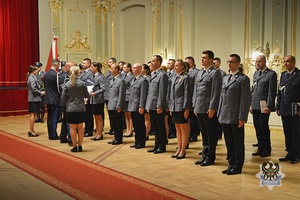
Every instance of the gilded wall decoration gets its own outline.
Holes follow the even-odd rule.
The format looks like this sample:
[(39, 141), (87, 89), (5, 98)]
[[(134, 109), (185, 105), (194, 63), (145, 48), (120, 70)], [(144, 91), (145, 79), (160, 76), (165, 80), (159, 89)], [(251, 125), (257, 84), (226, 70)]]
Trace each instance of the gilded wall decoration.
[(81, 6), (78, 5), (83, 4), (84, 6), (84, 4), (77, 1), (75, 3), (74, 1), (75, 7), (74, 9), (70, 8), (69, 9), (70, 12), (77, 12), (82, 13), (82, 14), (87, 12), (87, 10), (82, 10)]
[(81, 36), (81, 32), (77, 30), (74, 35), (70, 37), (70, 41), (69, 43), (65, 45), (66, 49), (72, 49), (78, 51), (82, 50), (82, 48), (88, 50), (90, 50), (90, 46), (87, 43), (87, 36), (83, 35), (84, 36)]
[(59, 26), (61, 15), (61, 10), (64, 4), (64, 0), (50, 0), (48, 1), (49, 5), (49, 6), (52, 12), (53, 22), (53, 28), (57, 29)]

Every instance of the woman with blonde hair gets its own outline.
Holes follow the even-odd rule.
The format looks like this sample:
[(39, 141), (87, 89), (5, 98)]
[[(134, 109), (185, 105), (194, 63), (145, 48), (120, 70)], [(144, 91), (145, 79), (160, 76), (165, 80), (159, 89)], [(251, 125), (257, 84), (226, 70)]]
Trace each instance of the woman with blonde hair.
[(35, 137), (40, 136), (34, 132), (34, 124), (38, 113), (40, 108), (40, 104), (42, 100), (41, 97), (42, 96), (45, 94), (45, 91), (41, 91), (41, 87), (39, 82), (37, 79), (36, 75), (38, 71), (38, 68), (35, 66), (30, 65), (28, 71), (26, 78), (27, 82), (28, 92), (28, 99), (30, 118), (30, 131), (28, 132), (28, 136), (31, 137)]
[[(72, 66), (70, 70), (71, 74), (70, 77), (70, 81), (66, 83), (65, 87), (63, 88), (62, 97), (66, 103), (66, 120), (70, 125), (70, 133), (72, 141), (73, 147), (71, 150), (73, 152), (79, 152), (83, 151), (82, 144), (84, 136), (83, 123), (85, 120), (85, 114), (86, 110), (84, 102), (84, 99), (90, 97), (84, 82), (79, 79), (78, 77), (80, 73), (80, 68), (77, 66)], [(77, 132), (78, 134), (78, 147), (77, 144)]]
[(189, 111), (191, 108), (191, 96), (189, 88), (189, 77), (185, 74), (186, 66), (182, 59), (178, 59), (175, 63), (175, 69), (176, 75), (173, 76), (171, 83), (169, 94), (169, 110), (172, 117), (172, 122), (175, 123), (176, 130), (178, 143), (178, 148), (175, 154), (171, 156), (172, 158), (181, 159), (185, 158), (186, 152), (186, 148), (188, 143), (190, 130), (190, 126), (188, 121), (189, 115)]

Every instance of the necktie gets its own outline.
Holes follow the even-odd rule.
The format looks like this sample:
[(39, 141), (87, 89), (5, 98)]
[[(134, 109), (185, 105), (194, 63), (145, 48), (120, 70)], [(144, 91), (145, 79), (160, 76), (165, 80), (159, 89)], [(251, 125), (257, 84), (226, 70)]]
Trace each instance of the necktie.
[(259, 74), (259, 78), (262, 74), (262, 71), (260, 69)]
[(227, 84), (228, 83), (229, 83), (232, 77), (232, 74), (230, 74), (228, 80)]

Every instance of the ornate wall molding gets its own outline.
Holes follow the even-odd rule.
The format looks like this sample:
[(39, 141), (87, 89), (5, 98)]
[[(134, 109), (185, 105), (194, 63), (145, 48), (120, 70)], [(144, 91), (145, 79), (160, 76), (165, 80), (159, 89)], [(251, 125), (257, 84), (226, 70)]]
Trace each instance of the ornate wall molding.
[(56, 29), (60, 28), (59, 27), (61, 16), (61, 11), (64, 4), (64, 0), (49, 0), (48, 3), (49, 3), (49, 7), (51, 11), (52, 16), (52, 20), (53, 24), (52, 22), (53, 27), (51, 28)]
[(76, 32), (75, 30), (75, 35), (70, 36), (70, 40), (68, 44), (65, 45), (65, 47), (67, 50), (71, 50), (72, 49), (77, 51), (81, 51), (82, 49), (89, 50), (90, 50), (90, 45), (89, 47), (87, 40), (88, 42), (88, 40), (87, 36), (83, 35), (82, 37), (81, 34), (81, 33), (78, 29)]

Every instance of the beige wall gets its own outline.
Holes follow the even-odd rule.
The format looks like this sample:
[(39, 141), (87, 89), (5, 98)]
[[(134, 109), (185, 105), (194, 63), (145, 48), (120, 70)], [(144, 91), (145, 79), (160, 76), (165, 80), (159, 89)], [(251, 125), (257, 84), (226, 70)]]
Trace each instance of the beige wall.
[[(227, 71), (227, 66), (225, 62), (231, 53), (236, 53), (240, 55), (246, 68), (246, 72), (251, 79), (254, 69), (251, 57), (253, 50), (257, 47), (265, 48), (265, 44), (269, 41), (270, 53), (280, 50), (279, 55), (281, 62), (283, 55), (292, 54), (299, 58), (300, 54), (300, 45), (297, 36), (300, 36), (300, 3), (295, 0), (263, 0), (259, 1), (253, 0), (144, 0), (110, 0), (115, 3), (107, 13), (97, 10), (92, 6), (93, 2), (100, 2), (100, 0), (66, 0), (60, 5), (58, 0), (56, 5), (45, 0), (39, 0), (40, 42), (40, 54), (41, 62), (46, 63), (53, 34), (54, 27), (59, 37), (59, 52), (61, 60), (69, 60), (80, 62), (84, 57), (89, 57), (94, 61), (106, 62), (109, 57), (116, 57), (118, 61), (122, 60), (133, 63), (138, 62), (144, 63), (151, 59), (153, 54), (161, 54), (165, 61), (169, 58), (183, 58), (190, 55), (195, 57), (197, 66), (201, 68), (201, 51), (208, 49), (214, 50), (215, 55), (223, 60), (221, 68)], [(272, 113), (271, 124), (276, 125), (281, 125), (280, 118)], [(270, 66), (280, 73), (282, 64), (270, 62)], [(248, 120), (252, 121), (250, 115)]]

